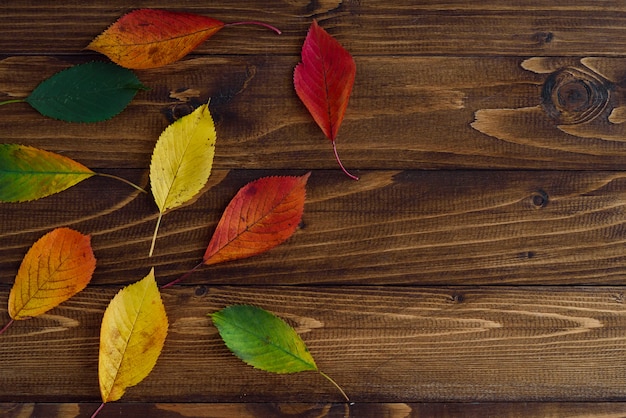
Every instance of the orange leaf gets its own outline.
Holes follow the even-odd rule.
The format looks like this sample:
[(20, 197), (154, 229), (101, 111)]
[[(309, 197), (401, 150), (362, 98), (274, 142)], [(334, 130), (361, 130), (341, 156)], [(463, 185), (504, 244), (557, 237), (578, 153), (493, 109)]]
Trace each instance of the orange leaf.
[(16, 320), (30, 318), (44, 313), (57, 306), (85, 288), (89, 282), (95, 269), (96, 260), (93, 253), (90, 242), (90, 237), (68, 228), (58, 228), (41, 237), (29, 250), (23, 260), (9, 295), (8, 309), (10, 317)]
[(225, 26), (250, 25), (257, 25), (270, 29), (280, 35), (281, 31), (270, 25), (261, 22), (251, 21), (238, 22), (226, 24), (218, 20), (196, 14), (155, 9), (138, 9), (123, 16), (89, 44), (86, 48), (102, 53), (121, 66), (133, 69), (144, 69), (160, 67), (178, 60), (191, 52), (200, 44)]
[(90, 43), (86, 48), (102, 53), (121, 66), (134, 69), (143, 69), (159, 67), (178, 60), (188, 54), (200, 44), (222, 28), (225, 24), (218, 20), (190, 13), (176, 12), (154, 9), (140, 9), (126, 14)]
[(359, 179), (346, 171), (338, 156), (335, 143), (338, 131), (344, 117), (356, 75), (356, 65), (350, 53), (342, 47), (342, 45), (318, 25), (316, 21), (313, 21), (302, 48), (302, 62), (297, 65), (294, 71), (294, 86), (297, 94), (327, 138), (331, 140), (336, 159), (342, 170), (354, 180)]
[(252, 182), (243, 187), (230, 202), (220, 220), (203, 258), (204, 264), (209, 265), (253, 256), (266, 251), (280, 244), (289, 238), (295, 231), (301, 219), (303, 213), (305, 197), (305, 185), (311, 173), (299, 177), (287, 176), (265, 177)]

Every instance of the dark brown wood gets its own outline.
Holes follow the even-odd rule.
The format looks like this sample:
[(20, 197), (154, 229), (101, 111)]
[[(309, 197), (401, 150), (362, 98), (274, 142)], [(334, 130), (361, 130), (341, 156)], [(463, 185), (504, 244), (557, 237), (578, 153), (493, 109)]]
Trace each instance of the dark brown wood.
[(301, 1), (277, 1), (270, 4), (258, 0), (239, 4), (226, 1), (188, 2), (178, 7), (167, 1), (142, 1), (128, 2), (121, 0), (85, 5), (80, 2), (66, 2), (47, 8), (36, 2), (26, 4), (18, 0), (10, 0), (3, 3), (0, 12), (5, 19), (0, 38), (0, 50), (11, 54), (34, 53), (75, 54), (87, 46), (89, 42), (123, 14), (136, 8), (155, 7), (199, 13), (228, 22), (254, 19), (269, 22), (284, 31), (278, 39), (272, 32), (260, 29), (226, 28), (199, 49), (201, 53), (229, 54), (297, 54), (311, 20), (315, 18), (354, 53), (360, 55), (512, 55), (517, 56), (540, 55), (622, 55), (626, 37), (622, 29), (626, 10), (623, 4), (609, 0), (594, 1), (591, 6), (588, 2), (563, 0), (553, 1), (529, 0), (522, 3), (504, 3), (494, 0), (477, 3), (460, 0), (429, 2), (422, 1), (374, 2), (328, 0), (315, 2)]
[[(626, 273), (623, 226), (626, 209), (626, 178), (622, 172), (577, 172), (401, 171), (360, 171), (361, 179), (357, 182), (348, 179), (338, 170), (315, 170), (308, 183), (304, 217), (299, 229), (287, 243), (257, 257), (202, 268), (187, 279), (185, 283), (292, 284), (338, 283), (347, 284), (621, 284)], [(3, 227), (0, 237), (0, 268), (7, 273), (0, 278), (5, 285), (12, 283), (20, 262), (29, 247), (52, 226), (68, 226), (91, 235), (98, 264), (94, 284), (119, 284), (142, 278), (153, 265), (160, 283), (174, 280), (200, 262), (215, 226), (228, 202), (240, 187), (257, 178), (277, 172), (246, 170), (225, 171), (215, 170), (212, 175), (211, 187), (192, 204), (165, 214), (153, 258), (147, 257), (158, 211), (151, 196), (142, 194), (122, 183), (106, 178), (92, 178), (61, 194), (30, 203), (5, 205), (0, 215)], [(117, 170), (112, 172), (146, 185), (146, 170)], [(303, 170), (278, 172), (284, 174), (304, 174)]]
[[(621, 418), (626, 412), (626, 405), (620, 402), (586, 403), (534, 403), (530, 402), (514, 403), (384, 403), (377, 404), (365, 403), (348, 406), (344, 404), (306, 403), (246, 403), (215, 403), (209, 404), (179, 403), (175, 404), (167, 403), (152, 404), (148, 403), (115, 403), (107, 405), (98, 416), (104, 418), (124, 416), (157, 416), (166, 418), (187, 417), (218, 418), (230, 417), (323, 418), (344, 418), (348, 417), (371, 418), (387, 417), (391, 418), (448, 417), (487, 417), (496, 416), (504, 418), (530, 417), (530, 418), (591, 416), (609, 418)], [(0, 405), (0, 412), (9, 418), (33, 418), (41, 416), (52, 418), (70, 418), (87, 416), (97, 408), (98, 404), (80, 403), (37, 403), (16, 404), (6, 403)]]
[[(176, 402), (308, 402), (312, 399), (325, 402), (341, 402), (341, 394), (315, 371), (291, 375), (274, 375), (248, 367), (228, 351), (207, 315), (231, 304), (253, 304), (271, 311), (287, 320), (302, 336), (320, 368), (340, 383), (353, 402), (476, 401), (607, 401), (621, 398), (626, 388), (623, 378), (626, 323), (625, 287), (460, 287), (438, 288), (398, 287), (255, 287), (197, 286), (162, 290), (170, 327), (165, 347), (151, 376), (125, 393), (125, 401)], [(95, 402), (99, 395), (97, 381), (98, 332), (103, 311), (119, 287), (90, 287), (48, 314), (29, 320), (16, 322), (4, 333), (0, 353), (3, 369), (0, 391), (0, 401), (56, 402), (60, 399)], [(5, 290), (0, 295), (5, 301), (7, 294)], [(9, 319), (3, 308), (2, 318)]]
[[(357, 56), (358, 72), (353, 95), (337, 142), (344, 164), (351, 169), (422, 169), (439, 168), (520, 169), (624, 169), (626, 165), (626, 124), (620, 115), (625, 107), (626, 60), (619, 58), (543, 58), (385, 57)], [(163, 68), (139, 72), (139, 78), (152, 90), (139, 93), (127, 109), (113, 120), (91, 125), (71, 124), (44, 118), (26, 104), (11, 104), (1, 108), (0, 130), (9, 133), (4, 140), (67, 153), (91, 168), (148, 168), (154, 144), (165, 126), (209, 100), (218, 133), (215, 168), (278, 169), (327, 169), (336, 167), (329, 140), (325, 139), (298, 99), (293, 88), (291, 74), (299, 59), (295, 56), (218, 56), (190, 58)], [(77, 61), (75, 57), (10, 56), (0, 61), (0, 99), (24, 98), (40, 81)], [(570, 91), (573, 82), (556, 86), (554, 95), (569, 96), (586, 92), (588, 77), (598, 82), (595, 90), (573, 103), (556, 104), (547, 110), (542, 107), (542, 90), (553, 74), (563, 67), (578, 68), (578, 90)], [(554, 112), (568, 105), (577, 109), (573, 121), (591, 111), (585, 103), (597, 96), (601, 109), (587, 123), (574, 125), (555, 116)]]
[[(464, 416), (535, 417), (624, 416), (626, 349), (626, 222), (626, 6), (617, 1), (547, 0), (340, 1), (208, 2), (121, 1), (64, 2), (7, 0), (0, 5), (0, 101), (26, 97), (41, 81), (70, 65), (107, 58), (83, 48), (125, 12), (144, 6), (201, 13), (227, 22), (258, 19), (281, 28), (282, 36), (260, 27), (226, 27), (177, 64), (136, 73), (147, 87), (116, 118), (97, 124), (70, 124), (43, 117), (24, 103), (0, 106), (1, 142), (26, 144), (64, 154), (99, 172), (122, 176), (149, 189), (148, 170), (153, 146), (166, 125), (209, 101), (218, 136), (213, 172), (205, 190), (190, 204), (165, 214), (153, 258), (147, 256), (158, 212), (152, 198), (110, 178), (97, 176), (55, 196), (20, 204), (0, 204), (0, 326), (9, 321), (6, 301), (20, 262), (33, 242), (55, 227), (69, 226), (91, 236), (98, 265), (88, 289), (39, 318), (14, 322), (0, 338), (0, 415), (11, 417), (88, 417), (100, 404), (96, 367), (103, 310), (119, 289), (144, 277), (153, 266), (160, 284), (176, 279), (199, 262), (222, 211), (241, 186), (262, 176), (310, 174), (304, 216), (294, 236), (281, 246), (253, 258), (201, 268), (180, 285), (162, 291), (170, 324), (166, 345), (151, 375), (117, 401), (106, 406), (100, 416), (203, 417), (381, 417)], [(336, 144), (345, 166), (362, 178), (352, 182), (339, 171), (330, 146), (293, 91), (292, 76), (308, 26), (314, 18), (356, 58), (358, 79)], [(253, 369), (231, 355), (206, 314), (237, 302), (259, 305), (286, 319), (302, 336), (321, 369), (343, 386), (354, 404), (344, 403), (339, 391), (319, 374), (274, 375)]]

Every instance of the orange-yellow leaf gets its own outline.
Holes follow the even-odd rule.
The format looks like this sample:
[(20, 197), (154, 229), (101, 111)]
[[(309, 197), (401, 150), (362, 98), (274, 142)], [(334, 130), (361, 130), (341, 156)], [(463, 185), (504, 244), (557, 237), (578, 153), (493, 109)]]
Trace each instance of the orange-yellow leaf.
[(23, 260), (9, 295), (8, 310), (12, 319), (18, 320), (33, 317), (44, 313), (57, 306), (85, 288), (89, 282), (95, 269), (96, 261), (90, 242), (90, 237), (68, 228), (58, 228), (41, 237), (29, 250)]
[(121, 398), (127, 388), (137, 384), (147, 377), (155, 365), (164, 345), (168, 329), (168, 321), (156, 282), (153, 268), (145, 278), (124, 288), (112, 299), (103, 316), (100, 338), (99, 365), (99, 383), (103, 403), (115, 401)]
[(253, 256), (266, 251), (280, 244), (289, 238), (295, 231), (301, 219), (303, 213), (305, 197), (305, 185), (311, 173), (299, 177), (287, 176), (265, 177), (252, 182), (242, 188), (230, 202), (220, 220), (203, 258), (204, 264), (209, 265)]
[(87, 48), (101, 53), (107, 56), (116, 63), (126, 68), (139, 69), (156, 68), (176, 61), (188, 54), (204, 41), (224, 27), (224, 23), (218, 20), (195, 14), (154, 9), (139, 9), (131, 12), (123, 16), (89, 44)]

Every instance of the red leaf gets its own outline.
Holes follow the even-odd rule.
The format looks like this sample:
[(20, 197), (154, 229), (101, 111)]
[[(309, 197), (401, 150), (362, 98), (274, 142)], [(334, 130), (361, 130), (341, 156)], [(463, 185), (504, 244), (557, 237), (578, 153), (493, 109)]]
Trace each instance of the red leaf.
[(287, 176), (265, 177), (252, 182), (243, 187), (230, 202), (220, 220), (204, 255), (203, 262), (208, 265), (254, 256), (275, 247), (289, 238), (295, 231), (301, 219), (303, 213), (305, 197), (305, 185), (311, 173), (307, 173), (303, 176), (297, 177)]
[(313, 21), (302, 48), (302, 62), (297, 65), (294, 72), (294, 86), (297, 94), (322, 130), (326, 137), (332, 141), (336, 159), (343, 171), (352, 178), (358, 179), (345, 170), (337, 154), (335, 143), (338, 131), (344, 117), (356, 75), (356, 65), (350, 53), (342, 47), (340, 43), (319, 26), (316, 21)]

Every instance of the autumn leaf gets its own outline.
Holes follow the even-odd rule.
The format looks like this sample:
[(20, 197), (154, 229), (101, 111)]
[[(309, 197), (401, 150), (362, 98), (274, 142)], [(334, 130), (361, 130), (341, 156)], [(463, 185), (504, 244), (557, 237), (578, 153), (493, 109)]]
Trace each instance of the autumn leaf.
[(25, 99), (17, 99), (0, 102), (0, 105), (18, 102), (26, 102), (43, 115), (60, 120), (72, 122), (96, 122), (109, 119), (118, 114), (128, 105), (138, 91), (146, 89), (132, 71), (111, 63), (101, 62), (91, 62), (71, 67), (56, 74), (44, 81)]
[(252, 182), (241, 188), (228, 205), (219, 222), (203, 257), (204, 264), (208, 265), (250, 257), (265, 252), (287, 240), (296, 230), (303, 214), (305, 197), (305, 188), (310, 172), (301, 177), (285, 176), (265, 177)]
[(215, 152), (216, 134), (213, 120), (206, 104), (198, 108), (190, 114), (179, 119), (167, 127), (160, 136), (153, 151), (150, 169), (151, 188), (156, 203), (159, 209), (159, 215), (155, 229), (149, 254), (152, 255), (160, 222), (165, 211), (178, 207), (190, 200), (204, 187), (210, 175)]
[(165, 288), (173, 285), (183, 280), (194, 271), (203, 265), (210, 265), (254, 256), (269, 250), (286, 241), (296, 230), (303, 214), (305, 198), (305, 188), (310, 172), (300, 177), (290, 176), (277, 176), (260, 178), (242, 187), (228, 205), (220, 220), (204, 254), (203, 261), (179, 278), (163, 286)]
[(95, 175), (113, 178), (123, 182), (145, 193), (142, 188), (122, 178), (113, 175), (95, 172), (81, 164), (65, 156), (28, 146), (13, 144), (0, 144), (0, 202), (21, 202), (35, 200), (63, 191), (88, 178)]
[(27, 252), (20, 266), (13, 286), (9, 294), (8, 310), (11, 320), (0, 332), (1, 333), (15, 320), (23, 320), (43, 314), (70, 298), (85, 288), (89, 282), (95, 269), (96, 260), (91, 247), (90, 237), (69, 228), (57, 228), (40, 238)]
[(191, 13), (177, 12), (155, 9), (138, 9), (123, 16), (89, 44), (86, 48), (103, 54), (119, 65), (133, 69), (144, 69), (160, 67), (178, 60), (190, 53), (200, 44), (224, 27), (245, 24), (253, 24), (266, 27), (280, 34), (279, 30), (270, 25), (259, 22), (239, 22), (228, 24), (215, 19)]
[(287, 324), (284, 320), (261, 308), (247, 305), (232, 305), (210, 315), (228, 349), (244, 362), (258, 369), (279, 374), (293, 373), (305, 371), (316, 371), (331, 382), (339, 390), (346, 400), (350, 401), (344, 391), (327, 375), (320, 371), (304, 342), (292, 327)]
[(335, 157), (339, 165), (346, 175), (353, 179), (358, 180), (358, 178), (347, 171), (339, 158), (336, 146), (337, 134), (345, 115), (356, 74), (356, 65), (350, 53), (342, 47), (340, 43), (319, 26), (314, 20), (310, 27), (301, 51), (302, 62), (297, 65), (294, 71), (294, 86), (297, 94), (327, 138), (331, 140)]
[(105, 311), (101, 327), (98, 374), (100, 390), (103, 403), (94, 415), (108, 402), (112, 402), (121, 398), (128, 387), (135, 386), (148, 376), (155, 365), (164, 345), (168, 330), (168, 321), (163, 303), (155, 279), (153, 268), (145, 278), (120, 290), (111, 301)]

